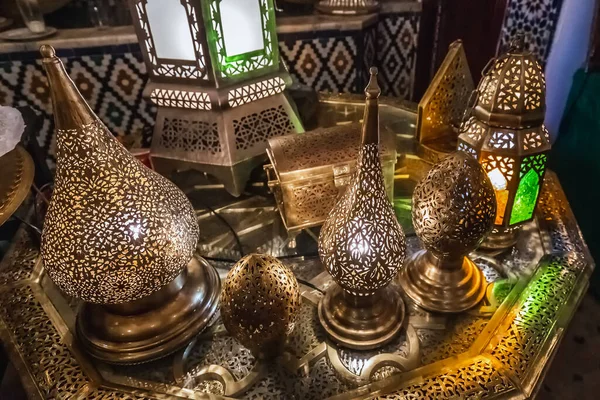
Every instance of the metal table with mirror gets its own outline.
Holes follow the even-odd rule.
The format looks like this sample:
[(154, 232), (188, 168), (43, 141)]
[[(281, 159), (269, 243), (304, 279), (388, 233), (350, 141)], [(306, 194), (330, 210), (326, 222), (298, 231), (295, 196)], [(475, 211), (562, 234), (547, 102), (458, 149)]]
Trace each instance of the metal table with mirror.
[[(231, 198), (220, 185), (208, 182), (204, 176), (192, 172), (175, 175), (173, 179), (186, 193), (196, 208), (201, 235), (197, 251), (219, 269), (222, 279), (241, 253), (261, 252), (279, 257), (292, 269), (300, 282), (303, 300), (298, 323), (283, 354), (270, 364), (259, 362), (226, 332), (219, 320), (185, 348), (165, 358), (142, 365), (116, 366), (97, 362), (81, 351), (73, 335), (78, 303), (61, 294), (44, 273), (39, 253), (27, 231), (22, 227), (0, 266), (0, 334), (31, 398), (159, 399), (174, 398), (180, 399), (241, 397), (253, 399), (392, 398), (525, 398), (534, 396), (568, 323), (584, 293), (594, 265), (555, 173), (548, 172), (535, 220), (523, 228), (516, 247), (498, 254), (475, 252), (471, 257), (482, 269), (488, 282), (486, 298), (475, 310), (452, 316), (425, 312), (405, 298), (408, 314), (402, 334), (384, 347), (373, 351), (357, 351), (341, 348), (328, 340), (317, 319), (317, 303), (331, 281), (316, 255), (318, 228), (305, 229), (291, 241), (278, 213), (274, 199), (263, 182), (256, 181), (240, 198)], [(417, 156), (414, 136), (416, 112), (405, 104), (383, 101), (380, 111), (382, 130), (395, 133), (399, 158), (396, 166), (394, 207), (407, 236), (408, 255), (421, 248), (411, 226), (410, 201), (415, 184), (431, 166)], [(359, 121), (363, 111), (360, 97), (322, 96), (318, 113), (318, 126), (330, 126)]]

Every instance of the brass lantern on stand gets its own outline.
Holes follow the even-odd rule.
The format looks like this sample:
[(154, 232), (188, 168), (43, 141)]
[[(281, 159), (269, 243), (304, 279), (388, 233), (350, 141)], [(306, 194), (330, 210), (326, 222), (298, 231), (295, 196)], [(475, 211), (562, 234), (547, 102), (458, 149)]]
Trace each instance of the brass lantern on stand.
[(129, 0), (133, 21), (150, 78), (144, 92), (158, 107), (151, 152), (156, 169), (164, 174), (176, 169), (191, 168), (215, 175), (232, 195), (240, 195), (253, 168), (266, 159), (265, 151), (267, 139), (274, 136), (304, 131), (294, 105), (284, 92), (291, 83), (290, 75), (280, 62), (273, 0)]
[(533, 218), (544, 177), (548, 153), (551, 147), (549, 135), (543, 124), (545, 113), (545, 80), (542, 68), (532, 53), (524, 51), (523, 39), (519, 37), (512, 44), (508, 52), (490, 62), (484, 71), (484, 75), (471, 101), (471, 115), (464, 120), (459, 138), (458, 149), (467, 152), (477, 159), (489, 177), (496, 194), (497, 210), (493, 231), (481, 247), (490, 249), (500, 249), (512, 246), (516, 241), (517, 228)]

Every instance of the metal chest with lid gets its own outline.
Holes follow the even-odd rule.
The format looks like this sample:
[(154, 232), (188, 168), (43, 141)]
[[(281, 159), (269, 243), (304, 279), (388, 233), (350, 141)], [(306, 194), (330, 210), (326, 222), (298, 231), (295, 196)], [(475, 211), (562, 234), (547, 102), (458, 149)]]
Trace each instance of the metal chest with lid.
[[(301, 134), (293, 134), (271, 138), (268, 142), (267, 151), (271, 164), (265, 166), (268, 178), (268, 185), (275, 196), (278, 208), (287, 230), (292, 232), (322, 224), (335, 204), (337, 198), (349, 182), (355, 169), (360, 141), (361, 124), (351, 124), (319, 129)], [(382, 166), (386, 188), (389, 198), (393, 200), (393, 184), (396, 155), (394, 136), (388, 132), (381, 132)]]

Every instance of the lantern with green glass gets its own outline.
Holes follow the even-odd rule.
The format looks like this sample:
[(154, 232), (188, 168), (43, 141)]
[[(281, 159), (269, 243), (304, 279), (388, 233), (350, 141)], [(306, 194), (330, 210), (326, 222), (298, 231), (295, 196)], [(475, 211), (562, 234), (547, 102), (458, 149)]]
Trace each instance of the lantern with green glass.
[(284, 91), (292, 83), (289, 74), (280, 62), (275, 21), (274, 0), (129, 0), (133, 21), (149, 76), (149, 81), (144, 92), (158, 107), (151, 152), (154, 163), (159, 172), (166, 173), (174, 169), (193, 168), (216, 176), (232, 194), (239, 196), (253, 167), (266, 159), (266, 142), (269, 137), (303, 131), (292, 101)]
[(482, 79), (472, 98), (470, 114), (462, 124), (458, 142), (458, 149), (468, 153), (475, 157), (488, 175), (495, 189), (497, 208), (494, 231), (482, 246), (492, 249), (510, 247), (516, 242), (516, 234), (519, 227), (533, 219), (544, 178), (548, 153), (551, 147), (549, 135), (543, 124), (545, 112), (545, 80), (541, 65), (531, 53), (524, 50), (523, 40), (520, 36), (512, 44), (508, 52), (491, 61), (484, 70)]

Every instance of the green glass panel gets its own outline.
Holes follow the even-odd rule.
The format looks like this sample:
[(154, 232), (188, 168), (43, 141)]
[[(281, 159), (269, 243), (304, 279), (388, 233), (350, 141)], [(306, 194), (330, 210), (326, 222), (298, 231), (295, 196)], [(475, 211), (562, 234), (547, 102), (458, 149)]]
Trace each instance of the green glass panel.
[(205, 25), (211, 58), (214, 67), (220, 74), (221, 78), (242, 77), (246, 75), (251, 75), (252, 72), (277, 65), (279, 55), (278, 50), (273, 0), (203, 0), (202, 4), (205, 17)]
[(539, 192), (539, 182), (540, 180), (537, 172), (532, 168), (524, 175), (519, 184), (512, 209), (510, 221), (510, 226), (531, 219), (534, 211)]
[(405, 233), (405, 234), (409, 235), (415, 232), (412, 225), (412, 197), (399, 196), (394, 198), (393, 204), (396, 216)]

